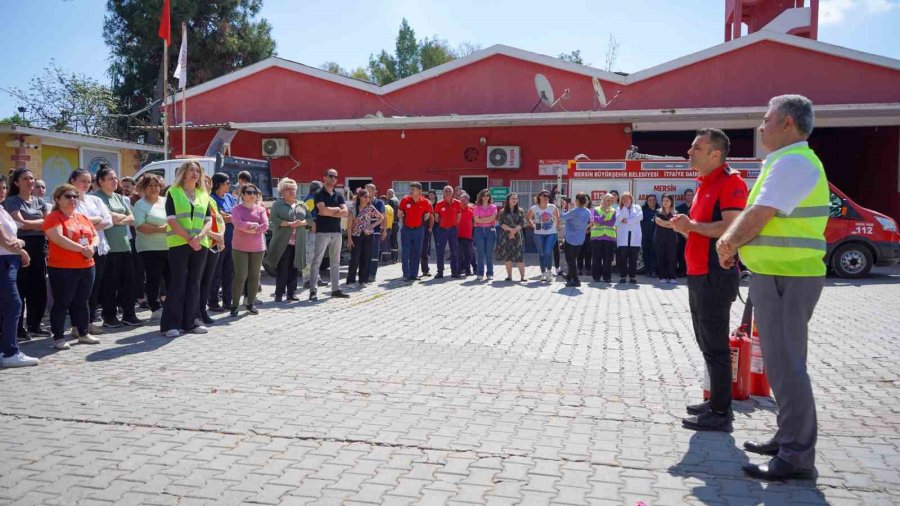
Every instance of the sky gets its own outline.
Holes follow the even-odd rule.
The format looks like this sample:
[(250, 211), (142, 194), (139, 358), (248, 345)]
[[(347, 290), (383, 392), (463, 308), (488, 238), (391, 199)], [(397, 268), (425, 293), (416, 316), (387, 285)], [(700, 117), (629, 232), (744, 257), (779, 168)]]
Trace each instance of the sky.
[[(608, 0), (456, 0), (445, 2), (402, 0), (263, 0), (262, 16), (271, 22), (279, 56), (315, 67), (332, 60), (349, 69), (367, 65), (369, 54), (392, 49), (402, 17), (407, 19), (419, 39), (437, 36), (455, 47), (464, 41), (484, 48), (499, 43), (551, 56), (579, 49), (586, 63), (602, 67), (610, 35), (619, 43), (615, 70), (632, 73), (724, 42), (724, 0), (629, 0), (621, 3)], [(6, 70), (0, 74), (0, 118), (14, 114), (17, 103), (5, 90), (24, 88), (53, 58), (63, 69), (88, 75), (106, 84), (109, 52), (102, 39), (105, 0), (0, 0), (5, 12), (0, 21), (5, 43), (0, 46), (0, 54)], [(821, 0), (819, 41), (885, 56), (900, 60), (900, 0)], [(179, 44), (179, 36), (173, 27), (173, 44)], [(142, 0), (161, 4), (163, 0)], [(181, 20), (173, 19), (174, 28)]]

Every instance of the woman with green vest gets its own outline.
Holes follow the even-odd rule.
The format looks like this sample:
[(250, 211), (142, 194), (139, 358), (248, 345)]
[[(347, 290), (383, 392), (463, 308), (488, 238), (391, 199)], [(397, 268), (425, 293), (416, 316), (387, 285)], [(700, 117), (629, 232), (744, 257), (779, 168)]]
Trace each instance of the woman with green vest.
[(276, 282), (274, 298), (276, 302), (281, 302), (284, 296), (289, 301), (297, 301), (296, 292), (298, 286), (299, 274), (306, 265), (307, 208), (305, 204), (297, 199), (297, 183), (291, 178), (282, 178), (278, 185), (279, 198), (273, 203), (269, 219), (269, 227), (273, 232), (263, 263), (269, 272), (276, 272)]
[(612, 262), (616, 248), (616, 211), (613, 206), (615, 198), (610, 192), (602, 196), (600, 206), (594, 208), (591, 213), (592, 223), (590, 234), (591, 253), (592, 257), (591, 268), (591, 275), (595, 282), (603, 281), (609, 283), (611, 279)]
[(206, 333), (209, 329), (195, 323), (199, 307), (201, 278), (204, 271), (210, 241), (208, 234), (212, 224), (210, 198), (203, 188), (201, 183), (202, 169), (196, 161), (187, 161), (177, 169), (175, 179), (168, 192), (166, 201), (168, 258), (170, 277), (161, 323), (161, 330), (166, 337), (174, 338), (185, 332)]

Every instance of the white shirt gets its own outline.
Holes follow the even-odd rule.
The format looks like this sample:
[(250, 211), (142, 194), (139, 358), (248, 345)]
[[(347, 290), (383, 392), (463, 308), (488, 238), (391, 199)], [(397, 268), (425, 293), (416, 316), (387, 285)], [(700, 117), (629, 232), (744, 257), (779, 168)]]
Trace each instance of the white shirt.
[[(9, 237), (16, 238), (17, 236), (17, 232), (18, 226), (10, 214), (0, 206), (0, 228), (1, 226)], [(11, 251), (1, 246), (0, 247), (0, 255), (12, 255), (19, 256), (18, 252)]]
[(98, 255), (106, 255), (109, 251), (109, 245), (103, 230), (112, 227), (112, 219), (108, 209), (100, 198), (93, 195), (86, 194), (82, 196), (84, 200), (78, 199), (76, 206), (76, 211), (88, 217), (89, 219), (97, 216), (101, 217), (101, 222), (95, 226), (99, 239), (99, 243), (97, 251)]
[(532, 216), (532, 221), (536, 223), (536, 227), (534, 233), (538, 235), (551, 235), (556, 234), (557, 221), (555, 216), (556, 206), (548, 203), (545, 209), (542, 210), (539, 205), (533, 205), (530, 209)]
[[(799, 204), (815, 187), (818, 181), (819, 169), (805, 157), (798, 154), (790, 154), (781, 157), (772, 166), (765, 180), (761, 178), (757, 180), (756, 185), (761, 185), (757, 198), (752, 205), (761, 205), (777, 209), (780, 216), (790, 215)], [(784, 147), (769, 154), (763, 163), (763, 167), (771, 159), (786, 151), (799, 147), (808, 147), (807, 141), (801, 141)]]
[[(642, 235), (641, 222), (643, 215), (641, 207), (635, 204), (628, 208), (620, 208), (616, 213), (617, 242), (617, 246), (624, 246), (641, 247), (642, 241)], [(627, 219), (628, 223), (622, 223), (622, 219)], [(630, 233), (630, 244), (629, 241), (629, 231)]]

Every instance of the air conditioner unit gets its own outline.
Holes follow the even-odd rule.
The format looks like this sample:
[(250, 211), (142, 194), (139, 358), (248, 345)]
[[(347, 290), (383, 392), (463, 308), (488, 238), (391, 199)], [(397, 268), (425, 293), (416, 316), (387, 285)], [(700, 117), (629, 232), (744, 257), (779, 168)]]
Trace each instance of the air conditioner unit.
[(262, 156), (268, 158), (289, 156), (290, 154), (288, 140), (284, 138), (264, 138), (262, 141)]
[(516, 169), (520, 168), (520, 146), (489, 146), (487, 149), (487, 168), (492, 169)]

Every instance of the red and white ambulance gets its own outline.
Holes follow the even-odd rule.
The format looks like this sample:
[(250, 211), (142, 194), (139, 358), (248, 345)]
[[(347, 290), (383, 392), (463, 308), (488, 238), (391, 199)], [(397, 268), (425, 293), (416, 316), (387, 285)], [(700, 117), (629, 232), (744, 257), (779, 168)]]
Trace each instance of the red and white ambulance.
[[(888, 216), (858, 205), (831, 183), (831, 211), (826, 230), (827, 251), (825, 260), (831, 271), (843, 278), (858, 278), (867, 275), (873, 266), (890, 266), (900, 262), (900, 235), (896, 221)], [(586, 193), (595, 202), (605, 193), (616, 189), (620, 194), (627, 190), (634, 195), (636, 202), (642, 205), (649, 194), (655, 194), (658, 198), (665, 193), (676, 195), (676, 206), (684, 200), (684, 192), (697, 186), (697, 173), (690, 168), (688, 161), (681, 159), (654, 159), (631, 160), (568, 160), (566, 178), (568, 194)], [(750, 189), (760, 175), (761, 161), (757, 159), (730, 159), (729, 166), (740, 172)], [(561, 160), (540, 161), (542, 166), (561, 166)]]

